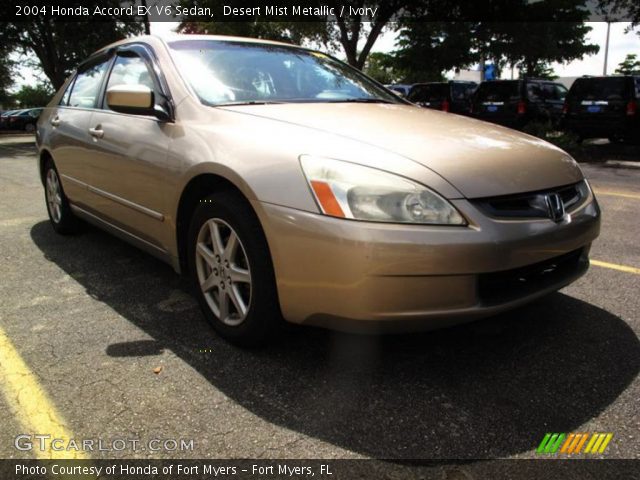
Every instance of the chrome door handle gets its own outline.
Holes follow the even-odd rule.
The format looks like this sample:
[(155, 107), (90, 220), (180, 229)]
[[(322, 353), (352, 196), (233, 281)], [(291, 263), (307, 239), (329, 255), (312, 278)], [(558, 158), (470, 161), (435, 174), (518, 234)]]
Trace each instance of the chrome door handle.
[(91, 135), (96, 138), (103, 138), (104, 134), (104, 132), (101, 128), (97, 127), (95, 128), (90, 128), (89, 131), (90, 135)]
[(50, 120), (50, 124), (55, 127), (59, 126), (61, 122), (60, 117), (56, 115), (55, 117)]

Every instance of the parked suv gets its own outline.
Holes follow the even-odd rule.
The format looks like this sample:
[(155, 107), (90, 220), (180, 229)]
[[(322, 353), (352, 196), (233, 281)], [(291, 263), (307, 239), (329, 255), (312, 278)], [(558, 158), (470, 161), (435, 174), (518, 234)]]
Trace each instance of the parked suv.
[(592, 138), (605, 137), (613, 141), (637, 141), (640, 136), (640, 113), (638, 109), (640, 98), (640, 75), (634, 76), (584, 77), (576, 80), (569, 91), (564, 108), (563, 123), (564, 128), (577, 134), (582, 138)]
[(521, 80), (503, 80), (482, 82), (476, 91), (472, 103), (472, 114), (480, 119), (518, 129), (522, 129), (532, 121), (552, 122), (557, 123), (561, 118), (565, 98), (568, 90), (564, 85), (546, 80), (529, 79)]
[(470, 112), (471, 103), (471, 98), (477, 87), (477, 83), (468, 81), (451, 81), (447, 82), (437, 82), (417, 84), (412, 87), (406, 99), (420, 106), (454, 113), (468, 115)]

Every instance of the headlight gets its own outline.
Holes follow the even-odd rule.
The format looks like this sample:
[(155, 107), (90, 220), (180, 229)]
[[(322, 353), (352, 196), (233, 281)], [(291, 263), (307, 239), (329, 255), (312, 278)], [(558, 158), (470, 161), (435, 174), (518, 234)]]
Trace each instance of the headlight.
[(422, 185), (402, 177), (372, 168), (337, 160), (304, 155), (300, 159), (302, 168), (317, 202), (323, 213), (330, 216), (378, 222), (450, 225), (466, 225), (464, 218), (449, 202), (436, 193)]

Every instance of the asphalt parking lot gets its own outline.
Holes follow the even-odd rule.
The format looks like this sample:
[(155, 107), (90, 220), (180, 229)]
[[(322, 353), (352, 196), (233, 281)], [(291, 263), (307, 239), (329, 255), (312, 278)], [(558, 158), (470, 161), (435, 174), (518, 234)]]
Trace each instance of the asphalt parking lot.
[[(308, 328), (294, 328), (273, 346), (246, 352), (218, 339), (203, 319), (183, 280), (164, 264), (105, 233), (92, 228), (77, 237), (60, 237), (49, 227), (31, 136), (0, 137), (0, 238), (2, 265), (0, 288), (0, 340), (11, 346), (30, 372), (25, 393), (7, 388), (7, 356), (0, 373), (5, 395), (0, 397), (0, 458), (34, 458), (38, 452), (15, 449), (15, 436), (26, 433), (41, 433), (29, 408), (36, 409), (70, 436), (81, 439), (140, 439), (142, 448), (93, 452), (95, 458), (360, 458), (417, 459), (536, 458), (535, 450), (546, 432), (612, 432), (614, 437), (603, 457), (640, 459), (640, 219), (640, 161), (584, 163), (584, 171), (595, 189), (604, 212), (601, 236), (592, 248), (593, 264), (588, 274), (570, 287), (517, 311), (464, 326), (419, 335), (374, 337), (344, 335)], [(150, 439), (185, 440), (192, 448), (154, 451), (144, 447)], [(33, 388), (47, 395), (35, 406), (28, 404)]]

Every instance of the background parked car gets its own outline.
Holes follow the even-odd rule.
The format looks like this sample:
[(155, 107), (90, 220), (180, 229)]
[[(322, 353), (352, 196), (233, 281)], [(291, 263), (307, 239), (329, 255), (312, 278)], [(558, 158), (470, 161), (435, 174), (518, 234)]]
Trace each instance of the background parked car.
[(41, 108), (35, 108), (33, 109), (29, 109), (18, 111), (8, 116), (7, 117), (7, 128), (13, 130), (23, 130), (30, 133), (35, 131), (37, 121), (43, 109)]
[(0, 130), (3, 130), (8, 128), (8, 117), (13, 114), (22, 111), (20, 110), (7, 110), (0, 115)]
[(613, 141), (640, 142), (640, 113), (638, 109), (640, 101), (640, 75), (634, 76), (584, 77), (575, 80), (566, 99), (562, 124), (564, 128), (575, 133), (581, 138), (594, 138), (605, 137)]
[(412, 87), (406, 99), (418, 105), (429, 108), (460, 114), (468, 115), (470, 112), (471, 103), (471, 98), (478, 85), (477, 83), (468, 81), (451, 81), (447, 82), (436, 82), (416, 84)]
[(400, 95), (402, 97), (407, 97), (408, 94), (412, 87), (412, 85), (410, 84), (388, 84), (390, 85), (385, 85), (385, 87)]
[(559, 123), (562, 115), (564, 101), (568, 91), (564, 85), (552, 81), (535, 79), (525, 79), (521, 80), (503, 80), (482, 82), (474, 94), (472, 102), (472, 114), (477, 118), (513, 128), (522, 129), (529, 123), (533, 121)]

